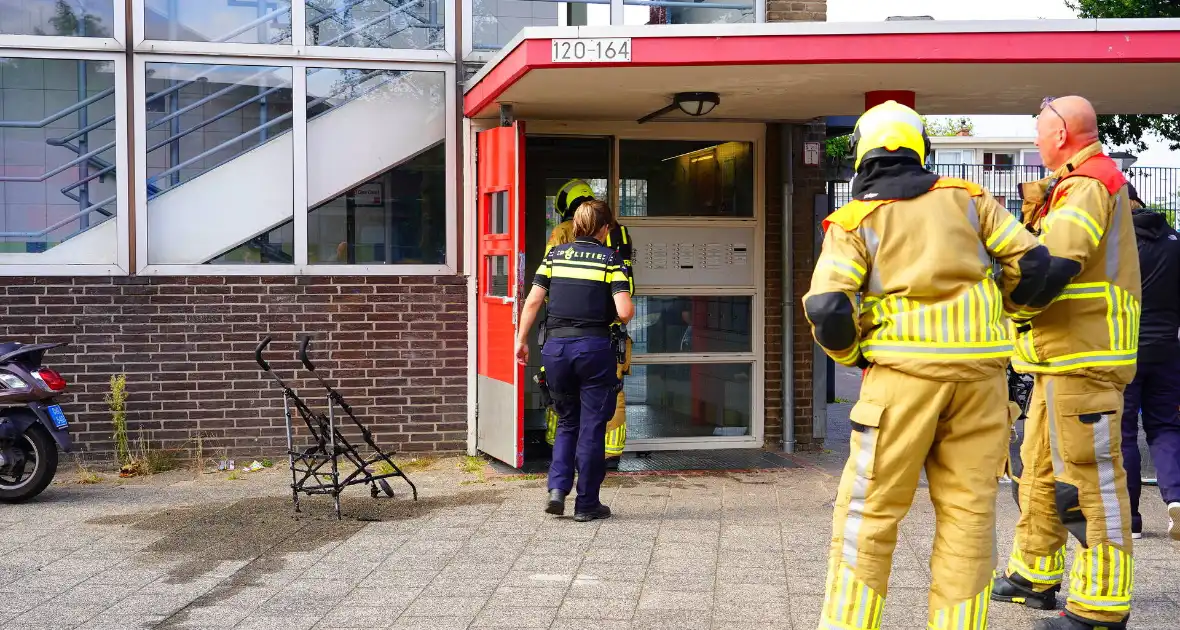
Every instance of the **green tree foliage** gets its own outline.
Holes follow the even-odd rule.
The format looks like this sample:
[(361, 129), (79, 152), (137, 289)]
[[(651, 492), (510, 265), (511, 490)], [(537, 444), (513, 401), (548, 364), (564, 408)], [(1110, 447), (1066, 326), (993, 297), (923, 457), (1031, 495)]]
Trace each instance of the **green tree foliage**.
[(961, 131), (966, 131), (967, 135), (974, 135), (974, 125), (970, 118), (964, 117), (952, 119), (934, 119), (923, 116), (921, 117), (926, 128), (927, 135), (933, 137), (942, 137), (955, 136), (959, 135)]
[[(1146, 137), (1150, 135), (1167, 141), (1170, 150), (1180, 150), (1180, 116), (1170, 115), (1122, 115), (1100, 116), (1099, 127), (1102, 140), (1109, 145), (1121, 147), (1133, 147), (1140, 151), (1147, 150)], [(1082, 18), (1170, 18), (1180, 17), (1180, 0), (1067, 0), (1066, 4)]]
[[(974, 135), (974, 125), (970, 118), (964, 117), (952, 119), (932, 119), (922, 115), (922, 120), (926, 128), (927, 134), (932, 137), (955, 136), (965, 129), (968, 135)], [(851, 156), (851, 135), (844, 135), (828, 139), (825, 146), (825, 154), (829, 160), (840, 161)]]
[[(57, 0), (55, 7), (55, 15), (49, 21), (54, 30), (53, 35), (64, 36), (110, 37), (111, 33), (103, 26), (101, 18), (90, 14), (84, 14), (81, 18), (71, 5), (64, 0)], [(35, 29), (38, 35), (50, 35), (41, 29)]]

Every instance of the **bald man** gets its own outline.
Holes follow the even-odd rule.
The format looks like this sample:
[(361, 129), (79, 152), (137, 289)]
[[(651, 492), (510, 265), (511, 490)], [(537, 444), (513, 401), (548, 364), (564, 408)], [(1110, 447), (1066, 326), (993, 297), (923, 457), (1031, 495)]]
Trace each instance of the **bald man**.
[(1025, 224), (1051, 252), (1050, 277), (1042, 294), (1032, 301), (1032, 307), (1012, 318), (1017, 334), (1012, 365), (1017, 372), (1033, 374), (1035, 382), (1020, 456), (1024, 466), (1019, 479), (1018, 502), (1021, 510), (1007, 572), (994, 580), (992, 599), (1042, 609), (1054, 609), (1064, 575), (1064, 546), (1071, 534), (1077, 540), (1065, 611), (1061, 617), (1037, 621), (1035, 630), (1125, 629), (1131, 606), (1132, 568), (1131, 514), (1120, 445), (1124, 389), (1135, 376), (1141, 292), (1140, 271), (1127, 180), (1100, 146), (1095, 110), (1083, 97), (1072, 96), (1045, 100), (1037, 120), (1037, 145), (1050, 177), (1022, 185)]

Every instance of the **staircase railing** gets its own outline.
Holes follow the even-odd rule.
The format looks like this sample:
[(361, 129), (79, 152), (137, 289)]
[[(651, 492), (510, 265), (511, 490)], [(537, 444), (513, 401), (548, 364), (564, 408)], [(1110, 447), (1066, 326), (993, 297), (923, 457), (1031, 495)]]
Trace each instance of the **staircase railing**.
[[(268, 99), (291, 85), (260, 86), (257, 94), (228, 106), (184, 129), (180, 128), (181, 117), (223, 99), (242, 87), (241, 82), (229, 85), (182, 107), (178, 104), (181, 90), (207, 80), (220, 66), (214, 66), (149, 96), (144, 100), (149, 106), (169, 98), (169, 113), (146, 124), (148, 131), (168, 125), (168, 136), (147, 146), (148, 155), (166, 147), (169, 151), (168, 167), (147, 179), (148, 200), (182, 184), (181, 172), (230, 147), (252, 137), (259, 139), (213, 165), (204, 167), (189, 179), (219, 166), (287, 132), (272, 133), (274, 128), (291, 120), (290, 112), (271, 118), (267, 117)], [(92, 185), (116, 176), (116, 165), (99, 156), (115, 148), (116, 142), (108, 142), (96, 148), (90, 146), (91, 135), (117, 120), (114, 114), (93, 122), (88, 122), (87, 108), (115, 95), (113, 86), (91, 95), (40, 120), (32, 121), (0, 121), (0, 129), (42, 129), (70, 115), (79, 115), (79, 128), (61, 137), (45, 139), (48, 145), (68, 150), (76, 157), (39, 175), (29, 176), (0, 175), (0, 183), (42, 183), (73, 168), (79, 171), (78, 178), (60, 188), (60, 194), (78, 204), (78, 210), (40, 229), (0, 231), (0, 239), (26, 239), (31, 251), (45, 247), (46, 237), (73, 223), (79, 229), (54, 239), (64, 241), (114, 216), (117, 196), (111, 195), (97, 202), (91, 200)], [(308, 16), (307, 27), (313, 27), (328, 21), (336, 22), (345, 30), (318, 45), (331, 46), (357, 35), (375, 46), (383, 46), (382, 40), (365, 31), (376, 24), (403, 15), (408, 18), (405, 24), (384, 36), (390, 37), (408, 28), (444, 28), (408, 11), (426, 4), (433, 5), (435, 0), (380, 0), (389, 6), (388, 11), (357, 24), (343, 13), (369, 0), (348, 0), (338, 9), (320, 2), (308, 2), (308, 8), (319, 14)], [(403, 77), (404, 71), (367, 70), (323, 96), (307, 100), (308, 120), (365, 95)], [(259, 124), (192, 157), (181, 159), (181, 141), (217, 122), (252, 106), (259, 106)], [(255, 19), (214, 39), (220, 42), (228, 41), (291, 10), (289, 6), (263, 12)], [(261, 79), (275, 70), (268, 68), (246, 77), (245, 82)], [(84, 67), (79, 70), (79, 94), (84, 95), (87, 90)], [(273, 42), (282, 41), (286, 34), (280, 34)], [(312, 69), (308, 74), (314, 74), (324, 69)], [(343, 94), (347, 98), (334, 103)]]

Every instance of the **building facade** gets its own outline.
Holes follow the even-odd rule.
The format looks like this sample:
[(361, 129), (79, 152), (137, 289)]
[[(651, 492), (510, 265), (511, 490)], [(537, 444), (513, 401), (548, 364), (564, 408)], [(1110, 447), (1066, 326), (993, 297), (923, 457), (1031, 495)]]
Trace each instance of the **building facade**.
[[(251, 354), (262, 335), (273, 335), (275, 353), (293, 352), (298, 334), (314, 335), (314, 351), (383, 440), (404, 451), (457, 452), (474, 448), (476, 342), (474, 195), (465, 184), (476, 164), (462, 109), (463, 83), (525, 26), (824, 21), (825, 2), (614, 0), (608, 4), (527, 0), (0, 0), (0, 283), (7, 298), (0, 310), (0, 327), (7, 339), (69, 342), (49, 358), (72, 383), (66, 408), (82, 449), (98, 454), (110, 452), (110, 416), (104, 399), (112, 375), (127, 374), (129, 424), (140, 437), (162, 447), (274, 453), (285, 448), (281, 397), (260, 375)], [(731, 358), (704, 358), (696, 368), (656, 357), (628, 384), (637, 400), (662, 387), (665, 412), (683, 404), (716, 435), (774, 447), (782, 442), (784, 400), (790, 400), (798, 447), (815, 446), (811, 341), (805, 326), (795, 326), (784, 353), (783, 305), (799, 310), (816, 244), (812, 205), (824, 189), (823, 169), (804, 160), (803, 144), (824, 139), (823, 123), (801, 122), (714, 130), (630, 139), (608, 130), (607, 164), (635, 170), (631, 178), (600, 177), (597, 186), (619, 181), (619, 212), (639, 223), (658, 214), (656, 185), (668, 184), (685, 196), (662, 219), (710, 222), (717, 208), (689, 209), (695, 190), (725, 188), (727, 199), (745, 199), (733, 222), (756, 235), (748, 263), (757, 267), (747, 290), (646, 296), (647, 315), (679, 306), (693, 314), (698, 344), (741, 345)], [(677, 182), (655, 168), (668, 154), (710, 150), (726, 167), (693, 171)], [(806, 213), (784, 237), (784, 193)], [(782, 281), (787, 250), (792, 251), (793, 284)], [(791, 155), (765, 138), (793, 137)], [(660, 356), (655, 337), (643, 340), (644, 350)], [(782, 174), (791, 170), (795, 183), (786, 194)], [(293, 360), (273, 362), (289, 377)], [(782, 299), (788, 285), (797, 299)]]

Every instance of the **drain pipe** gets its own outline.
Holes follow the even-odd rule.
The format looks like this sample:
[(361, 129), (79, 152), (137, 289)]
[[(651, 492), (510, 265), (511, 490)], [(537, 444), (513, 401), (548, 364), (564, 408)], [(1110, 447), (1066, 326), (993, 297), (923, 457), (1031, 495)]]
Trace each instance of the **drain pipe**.
[(795, 453), (796, 443), (794, 419), (795, 398), (794, 394), (793, 329), (794, 306), (793, 273), (794, 249), (792, 245), (793, 225), (794, 156), (793, 147), (793, 126), (780, 123), (780, 170), (782, 178), (783, 215), (782, 250), (783, 254), (782, 293), (782, 329), (783, 333), (782, 352), (783, 377), (782, 410), (782, 444), (784, 453)]

